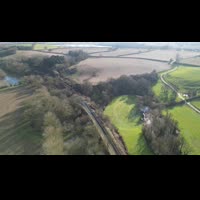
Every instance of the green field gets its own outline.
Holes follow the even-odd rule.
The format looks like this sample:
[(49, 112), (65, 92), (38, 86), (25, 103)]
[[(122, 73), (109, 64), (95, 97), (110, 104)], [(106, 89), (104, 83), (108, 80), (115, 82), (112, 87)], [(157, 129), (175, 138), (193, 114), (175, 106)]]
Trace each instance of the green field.
[(19, 44), (16, 46), (20, 46), (31, 47), (32, 46), (31, 42), (30, 44)]
[(185, 105), (181, 106), (174, 107), (174, 108), (169, 110), (169, 113), (171, 113), (174, 119), (178, 121), (180, 130), (181, 130), (181, 133), (185, 139), (185, 140), (190, 147), (191, 151), (189, 154), (194, 155), (200, 155), (200, 115), (193, 111), (192, 109)]
[(200, 100), (195, 100), (190, 103), (192, 104), (198, 108), (200, 109)]
[[(157, 98), (158, 98), (158, 100), (162, 102), (161, 97), (161, 90), (164, 85), (160, 79), (159, 79), (157, 83), (157, 84), (152, 87), (152, 90)], [(168, 95), (171, 95), (172, 94), (172, 90), (169, 88), (167, 88), (168, 92)], [(178, 97), (177, 95), (176, 102), (179, 102), (180, 100)]]
[(165, 77), (166, 80), (176, 86), (181, 93), (186, 93), (190, 91), (192, 89), (198, 90), (200, 94), (200, 67), (190, 67), (180, 66), (177, 70), (169, 74)]
[[(50, 49), (58, 48), (59, 47), (54, 45), (48, 44), (36, 44), (34, 48), (34, 50), (45, 50), (45, 48)], [(17, 46), (32, 47), (32, 44), (30, 43), (31, 44), (27, 43), (29, 44), (25, 43), (27, 44), (18, 44)]]
[(34, 48), (34, 50), (45, 50), (45, 48), (50, 49), (58, 48), (58, 46), (46, 44), (36, 44)]
[(133, 111), (134, 107), (135, 98), (131, 96), (121, 96), (112, 101), (106, 108), (104, 112), (105, 115), (108, 116), (113, 124), (118, 130), (120, 134), (123, 138), (128, 150), (129, 154), (132, 155), (147, 155), (151, 154), (150, 150), (149, 150), (141, 133), (142, 126), (139, 123), (138, 125), (139, 117), (135, 115)]

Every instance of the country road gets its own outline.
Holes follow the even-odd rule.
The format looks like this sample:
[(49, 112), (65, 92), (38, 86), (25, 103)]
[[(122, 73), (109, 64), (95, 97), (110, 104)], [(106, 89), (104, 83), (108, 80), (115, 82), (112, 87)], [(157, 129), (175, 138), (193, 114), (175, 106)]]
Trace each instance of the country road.
[(178, 96), (178, 97), (184, 101), (185, 101), (186, 105), (187, 105), (192, 109), (199, 114), (200, 114), (200, 110), (195, 107), (189, 102), (187, 102), (187, 101), (174, 87), (164, 79), (164, 76), (172, 72), (177, 70), (179, 68), (177, 67), (173, 68), (173, 69), (166, 72), (162, 74), (161, 75), (160, 77), (162, 82), (173, 90)]

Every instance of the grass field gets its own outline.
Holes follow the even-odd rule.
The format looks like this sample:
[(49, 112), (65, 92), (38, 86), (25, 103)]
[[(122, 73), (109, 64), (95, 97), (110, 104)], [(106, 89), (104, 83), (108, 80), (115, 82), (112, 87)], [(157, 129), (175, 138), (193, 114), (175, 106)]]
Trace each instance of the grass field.
[(185, 93), (186, 93), (192, 89), (196, 89), (196, 90), (200, 91), (200, 67), (188, 67), (180, 66), (177, 70), (169, 74), (165, 77), (166, 80), (176, 86), (180, 92)]
[(30, 127), (28, 122), (23, 120), (22, 115), (22, 111), (25, 101), (29, 99), (30, 95), (27, 90), (21, 87), (17, 87), (13, 89), (8, 89), (0, 90), (0, 106), (1, 104), (0, 111), (0, 155), (24, 155), (28, 154), (31, 155), (40, 154), (41, 135), (33, 131)]
[[(147, 73), (154, 71), (152, 70), (161, 71), (169, 69), (171, 68), (168, 64), (159, 62), (143, 60), (134, 59), (120, 58), (90, 58), (88, 59), (83, 61), (79, 63), (76, 67), (78, 71), (81, 75), (77, 77), (78, 81), (82, 82), (87, 79), (88, 80), (93, 84), (95, 84), (101, 81), (105, 81), (109, 79), (110, 78), (117, 78), (121, 76), (122, 75), (133, 75)], [(91, 71), (96, 72), (95, 76), (91, 76)]]
[[(34, 48), (34, 50), (45, 50), (45, 47), (48, 49), (58, 48), (58, 46), (49, 44), (36, 44)], [(24, 44), (17, 44), (17, 46), (32, 47), (32, 43), (26, 43)]]
[(142, 126), (138, 124), (139, 117), (132, 114), (132, 112), (134, 108), (134, 104), (135, 98), (130, 96), (122, 96), (117, 98), (107, 106), (104, 112), (105, 115), (108, 116), (113, 124), (117, 128), (125, 143), (127, 147), (128, 151), (130, 155), (147, 155), (151, 154), (150, 150), (148, 148), (142, 135), (141, 134), (141, 130)]
[(191, 102), (194, 106), (200, 109), (200, 100), (195, 100)]
[(45, 50), (45, 48), (50, 49), (58, 48), (59, 47), (55, 45), (45, 44), (36, 44), (34, 48), (34, 50)]
[[(161, 91), (163, 86), (165, 86), (160, 79), (159, 79), (157, 83), (157, 84), (152, 87), (152, 90), (157, 98), (158, 98), (158, 100), (162, 102), (161, 97)], [(170, 88), (166, 87), (166, 88), (168, 91), (168, 95), (171, 95), (172, 94), (172, 90)], [(176, 102), (182, 101), (181, 100), (177, 95)]]
[(169, 110), (169, 114), (170, 112), (175, 120), (176, 119), (178, 121), (180, 130), (181, 130), (181, 133), (185, 139), (185, 140), (190, 147), (191, 151), (189, 154), (194, 155), (200, 155), (200, 115), (193, 111), (192, 109), (185, 105), (181, 106), (174, 107), (174, 108)]

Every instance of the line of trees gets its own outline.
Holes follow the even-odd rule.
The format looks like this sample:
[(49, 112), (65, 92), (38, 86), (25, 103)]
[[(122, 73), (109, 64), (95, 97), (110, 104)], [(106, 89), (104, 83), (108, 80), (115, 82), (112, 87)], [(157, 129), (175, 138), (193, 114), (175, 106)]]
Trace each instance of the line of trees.
[[(76, 98), (72, 94), (70, 97), (65, 95), (62, 90), (54, 88), (49, 88), (49, 90), (44, 86), (46, 80), (43, 80), (40, 87), (34, 93), (32, 97), (25, 106), (24, 111), (23, 117), (25, 121), (29, 122), (30, 126), (35, 132), (43, 137), (42, 147), (41, 153), (44, 155), (57, 155), (70, 154), (74, 155), (79, 154), (107, 154), (107, 152), (88, 116), (76, 103)], [(51, 94), (55, 94), (56, 92), (56, 97)]]
[(0, 49), (0, 57), (3, 57), (11, 55), (16, 54), (16, 50), (18, 50), (14, 47), (9, 47), (11, 48), (6, 48)]
[(160, 110), (153, 110), (149, 116), (150, 123), (144, 125), (142, 131), (149, 146), (155, 155), (184, 155), (189, 153), (189, 148), (180, 134), (177, 121), (174, 120), (170, 114), (162, 115)]
[(164, 84), (161, 88), (160, 99), (162, 102), (168, 103), (172, 103), (176, 101), (177, 96), (176, 92), (175, 92), (170, 89), (170, 91)]
[(22, 58), (18, 58), (2, 59), (0, 63), (0, 68), (1, 68), (5, 71), (11, 74), (14, 74), (20, 76), (31, 75), (35, 74), (36, 75), (47, 75), (54, 76), (58, 73), (60, 73), (66, 75), (76, 73), (76, 69), (70, 69), (69, 67), (76, 64), (87, 57), (87, 54), (82, 51), (70, 51), (68, 57), (64, 56), (60, 56), (54, 55), (49, 57), (43, 56), (37, 56), (29, 58), (24, 57)]
[(144, 96), (153, 95), (151, 88), (157, 81), (158, 80), (158, 76), (156, 72), (154, 71), (151, 73), (149, 73), (141, 75), (134, 75), (128, 76), (124, 75), (117, 79), (110, 79), (110, 80), (106, 82), (102, 82), (96, 85), (92, 85), (88, 82), (85, 83), (81, 85), (76, 85), (75, 88), (77, 91), (87, 96), (91, 97), (92, 100), (98, 104), (102, 105), (102, 106), (106, 105), (114, 98), (118, 96), (125, 95), (139, 95)]

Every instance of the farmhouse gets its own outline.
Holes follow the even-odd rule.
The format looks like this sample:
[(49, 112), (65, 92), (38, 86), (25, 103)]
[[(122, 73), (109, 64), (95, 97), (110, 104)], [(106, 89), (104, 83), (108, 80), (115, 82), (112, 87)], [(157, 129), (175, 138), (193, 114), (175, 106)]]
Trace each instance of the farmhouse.
[(183, 94), (183, 97), (189, 98), (189, 95), (187, 94)]
[(140, 109), (143, 114), (144, 114), (148, 113), (150, 109), (148, 108), (150, 107), (145, 106), (147, 107), (145, 107), (141, 109)]
[(145, 107), (139, 110), (141, 110), (143, 116), (142, 121), (143, 119), (144, 123), (148, 125), (151, 124), (151, 120), (150, 119), (151, 117), (150, 112), (150, 108), (146, 106), (147, 107)]

